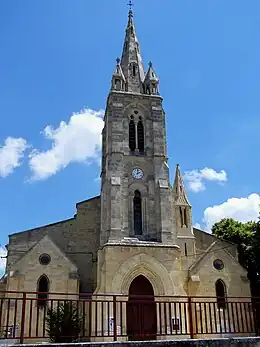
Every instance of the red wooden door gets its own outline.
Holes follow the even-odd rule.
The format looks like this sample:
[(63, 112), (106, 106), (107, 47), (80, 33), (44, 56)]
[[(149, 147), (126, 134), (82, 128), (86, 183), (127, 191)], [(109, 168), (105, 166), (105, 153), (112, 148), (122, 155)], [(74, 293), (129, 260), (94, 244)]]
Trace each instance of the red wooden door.
[(151, 284), (148, 279), (143, 276), (138, 276), (132, 283), (129, 290), (129, 299), (127, 305), (127, 333), (130, 340), (151, 340), (156, 339), (157, 328), (156, 305), (154, 301), (154, 293), (153, 288)]

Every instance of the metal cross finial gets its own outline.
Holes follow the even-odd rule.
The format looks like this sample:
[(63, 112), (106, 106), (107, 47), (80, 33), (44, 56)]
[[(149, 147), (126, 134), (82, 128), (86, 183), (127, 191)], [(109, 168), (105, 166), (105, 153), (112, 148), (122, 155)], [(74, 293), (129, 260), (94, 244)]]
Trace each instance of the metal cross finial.
[(132, 0), (130, 0), (128, 4), (126, 4), (130, 7), (129, 8), (131, 12), (133, 5)]

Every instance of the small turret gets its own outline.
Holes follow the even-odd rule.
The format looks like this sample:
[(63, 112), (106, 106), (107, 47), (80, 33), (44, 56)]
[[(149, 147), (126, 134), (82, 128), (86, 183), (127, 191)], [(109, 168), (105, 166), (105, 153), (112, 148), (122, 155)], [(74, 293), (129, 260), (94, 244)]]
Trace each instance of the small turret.
[(173, 188), (173, 205), (176, 223), (177, 236), (183, 237), (193, 235), (192, 218), (192, 208), (190, 203), (186, 192), (181, 174), (179, 165), (177, 165), (176, 170), (175, 178)]
[(194, 255), (196, 250), (195, 245), (195, 238), (193, 233), (192, 218), (192, 208), (187, 195), (184, 184), (181, 174), (179, 165), (177, 165), (176, 170), (175, 177), (172, 194), (173, 202), (173, 211), (175, 218), (175, 225), (178, 243), (182, 251), (183, 257), (183, 267), (186, 269), (191, 265), (194, 260)]
[(117, 63), (115, 71), (112, 76), (111, 90), (121, 91), (125, 91), (126, 89), (126, 82), (125, 77), (122, 70), (119, 57), (116, 61)]
[(159, 80), (152, 65), (152, 62), (149, 62), (149, 67), (145, 77), (144, 84), (144, 93), (147, 94), (158, 95), (159, 93), (158, 84), (159, 86)]
[(178, 165), (177, 163), (175, 177), (173, 188), (173, 192), (174, 202), (175, 206), (191, 207), (185, 188), (183, 180), (181, 175), (179, 163)]

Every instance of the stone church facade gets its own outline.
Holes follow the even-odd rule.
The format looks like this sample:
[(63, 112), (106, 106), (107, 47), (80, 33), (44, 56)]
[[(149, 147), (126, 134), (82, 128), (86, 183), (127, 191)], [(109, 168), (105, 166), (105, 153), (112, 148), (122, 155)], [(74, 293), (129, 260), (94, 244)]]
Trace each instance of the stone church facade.
[(23, 292), (44, 291), (63, 293), (83, 293), (128, 295), (131, 285), (136, 278), (143, 276), (150, 282), (155, 296), (216, 296), (219, 286), (227, 296), (250, 296), (250, 289), (245, 270), (238, 263), (236, 246), (220, 241), (213, 236), (192, 226), (192, 209), (184, 185), (179, 166), (177, 165), (173, 184), (170, 183), (166, 141), (165, 115), (159, 90), (159, 80), (151, 62), (145, 74), (135, 29), (132, 12), (130, 9), (122, 56), (117, 62), (112, 78), (110, 90), (107, 101), (102, 138), (102, 156), (101, 189), (100, 195), (76, 204), (76, 213), (73, 218), (45, 226), (13, 234), (9, 236), (6, 272), (1, 284), (2, 290)]

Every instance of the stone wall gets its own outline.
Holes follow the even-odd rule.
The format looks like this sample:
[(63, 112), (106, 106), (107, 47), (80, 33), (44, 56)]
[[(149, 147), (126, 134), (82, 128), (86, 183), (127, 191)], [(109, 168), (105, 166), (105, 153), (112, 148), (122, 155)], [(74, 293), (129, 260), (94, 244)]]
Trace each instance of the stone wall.
[(72, 234), (75, 226), (75, 218), (66, 220), (44, 226), (9, 235), (7, 269), (20, 259), (34, 246), (46, 235), (48, 234), (63, 251), (64, 249), (64, 236), (66, 239), (66, 235)]
[[(35, 265), (34, 270), (31, 274), (29, 282), (24, 281), (19, 283), (19, 287), (10, 282), (10, 277), (5, 288), (7, 290), (35, 291), (36, 287), (37, 279), (49, 270), (40, 266), (38, 260), (39, 254), (32, 251), (43, 239), (46, 236), (57, 245), (63, 254), (56, 262), (54, 266), (59, 267), (59, 274), (56, 281), (63, 281), (63, 284), (57, 288), (57, 285), (52, 286), (52, 291), (69, 292), (76, 292), (76, 286), (69, 286), (68, 277), (69, 272), (65, 263), (64, 257), (69, 259), (72, 264), (76, 265), (76, 271), (78, 270), (81, 282), (81, 290), (85, 292), (91, 292), (95, 290), (96, 284), (96, 278), (97, 250), (99, 246), (100, 228), (100, 196), (81, 202), (77, 204), (77, 213), (74, 218), (19, 233), (13, 234), (9, 236), (7, 267), (10, 276), (10, 270), (15, 274), (18, 270), (21, 276), (29, 272), (29, 265), (23, 260), (29, 253), (30, 263)], [(47, 246), (42, 245), (41, 252), (51, 253), (51, 249)], [(49, 269), (53, 270), (52, 263)]]
[(97, 253), (100, 242), (100, 225), (101, 221), (100, 212), (100, 196), (96, 197), (77, 204), (76, 229), (76, 233), (66, 240), (69, 245), (66, 253), (77, 265), (79, 272), (81, 284), (81, 292), (92, 292), (95, 290), (97, 281)]
[[(225, 292), (228, 297), (250, 297), (250, 291), (249, 282), (247, 278), (246, 270), (241, 267), (235, 258), (231, 256), (229, 252), (227, 252), (223, 243), (218, 242), (213, 244), (209, 252), (204, 255), (199, 262), (195, 263), (189, 270), (190, 279), (189, 284), (189, 296), (199, 296), (212, 297), (216, 296), (216, 290), (215, 285), (217, 280), (221, 280), (225, 286)], [(224, 266), (222, 270), (218, 270), (214, 268), (213, 263), (217, 259), (222, 259)], [(195, 282), (192, 281), (195, 277)]]
[(118, 244), (108, 245), (99, 251), (100, 264), (99, 279), (97, 289), (97, 294), (106, 293), (120, 293), (127, 296), (130, 285), (134, 278), (140, 275), (144, 275), (151, 283), (154, 289), (155, 296), (162, 295), (185, 295), (179, 280), (179, 266), (178, 262), (179, 248), (175, 246), (165, 246), (158, 244), (140, 244), (133, 245), (122, 242)]

